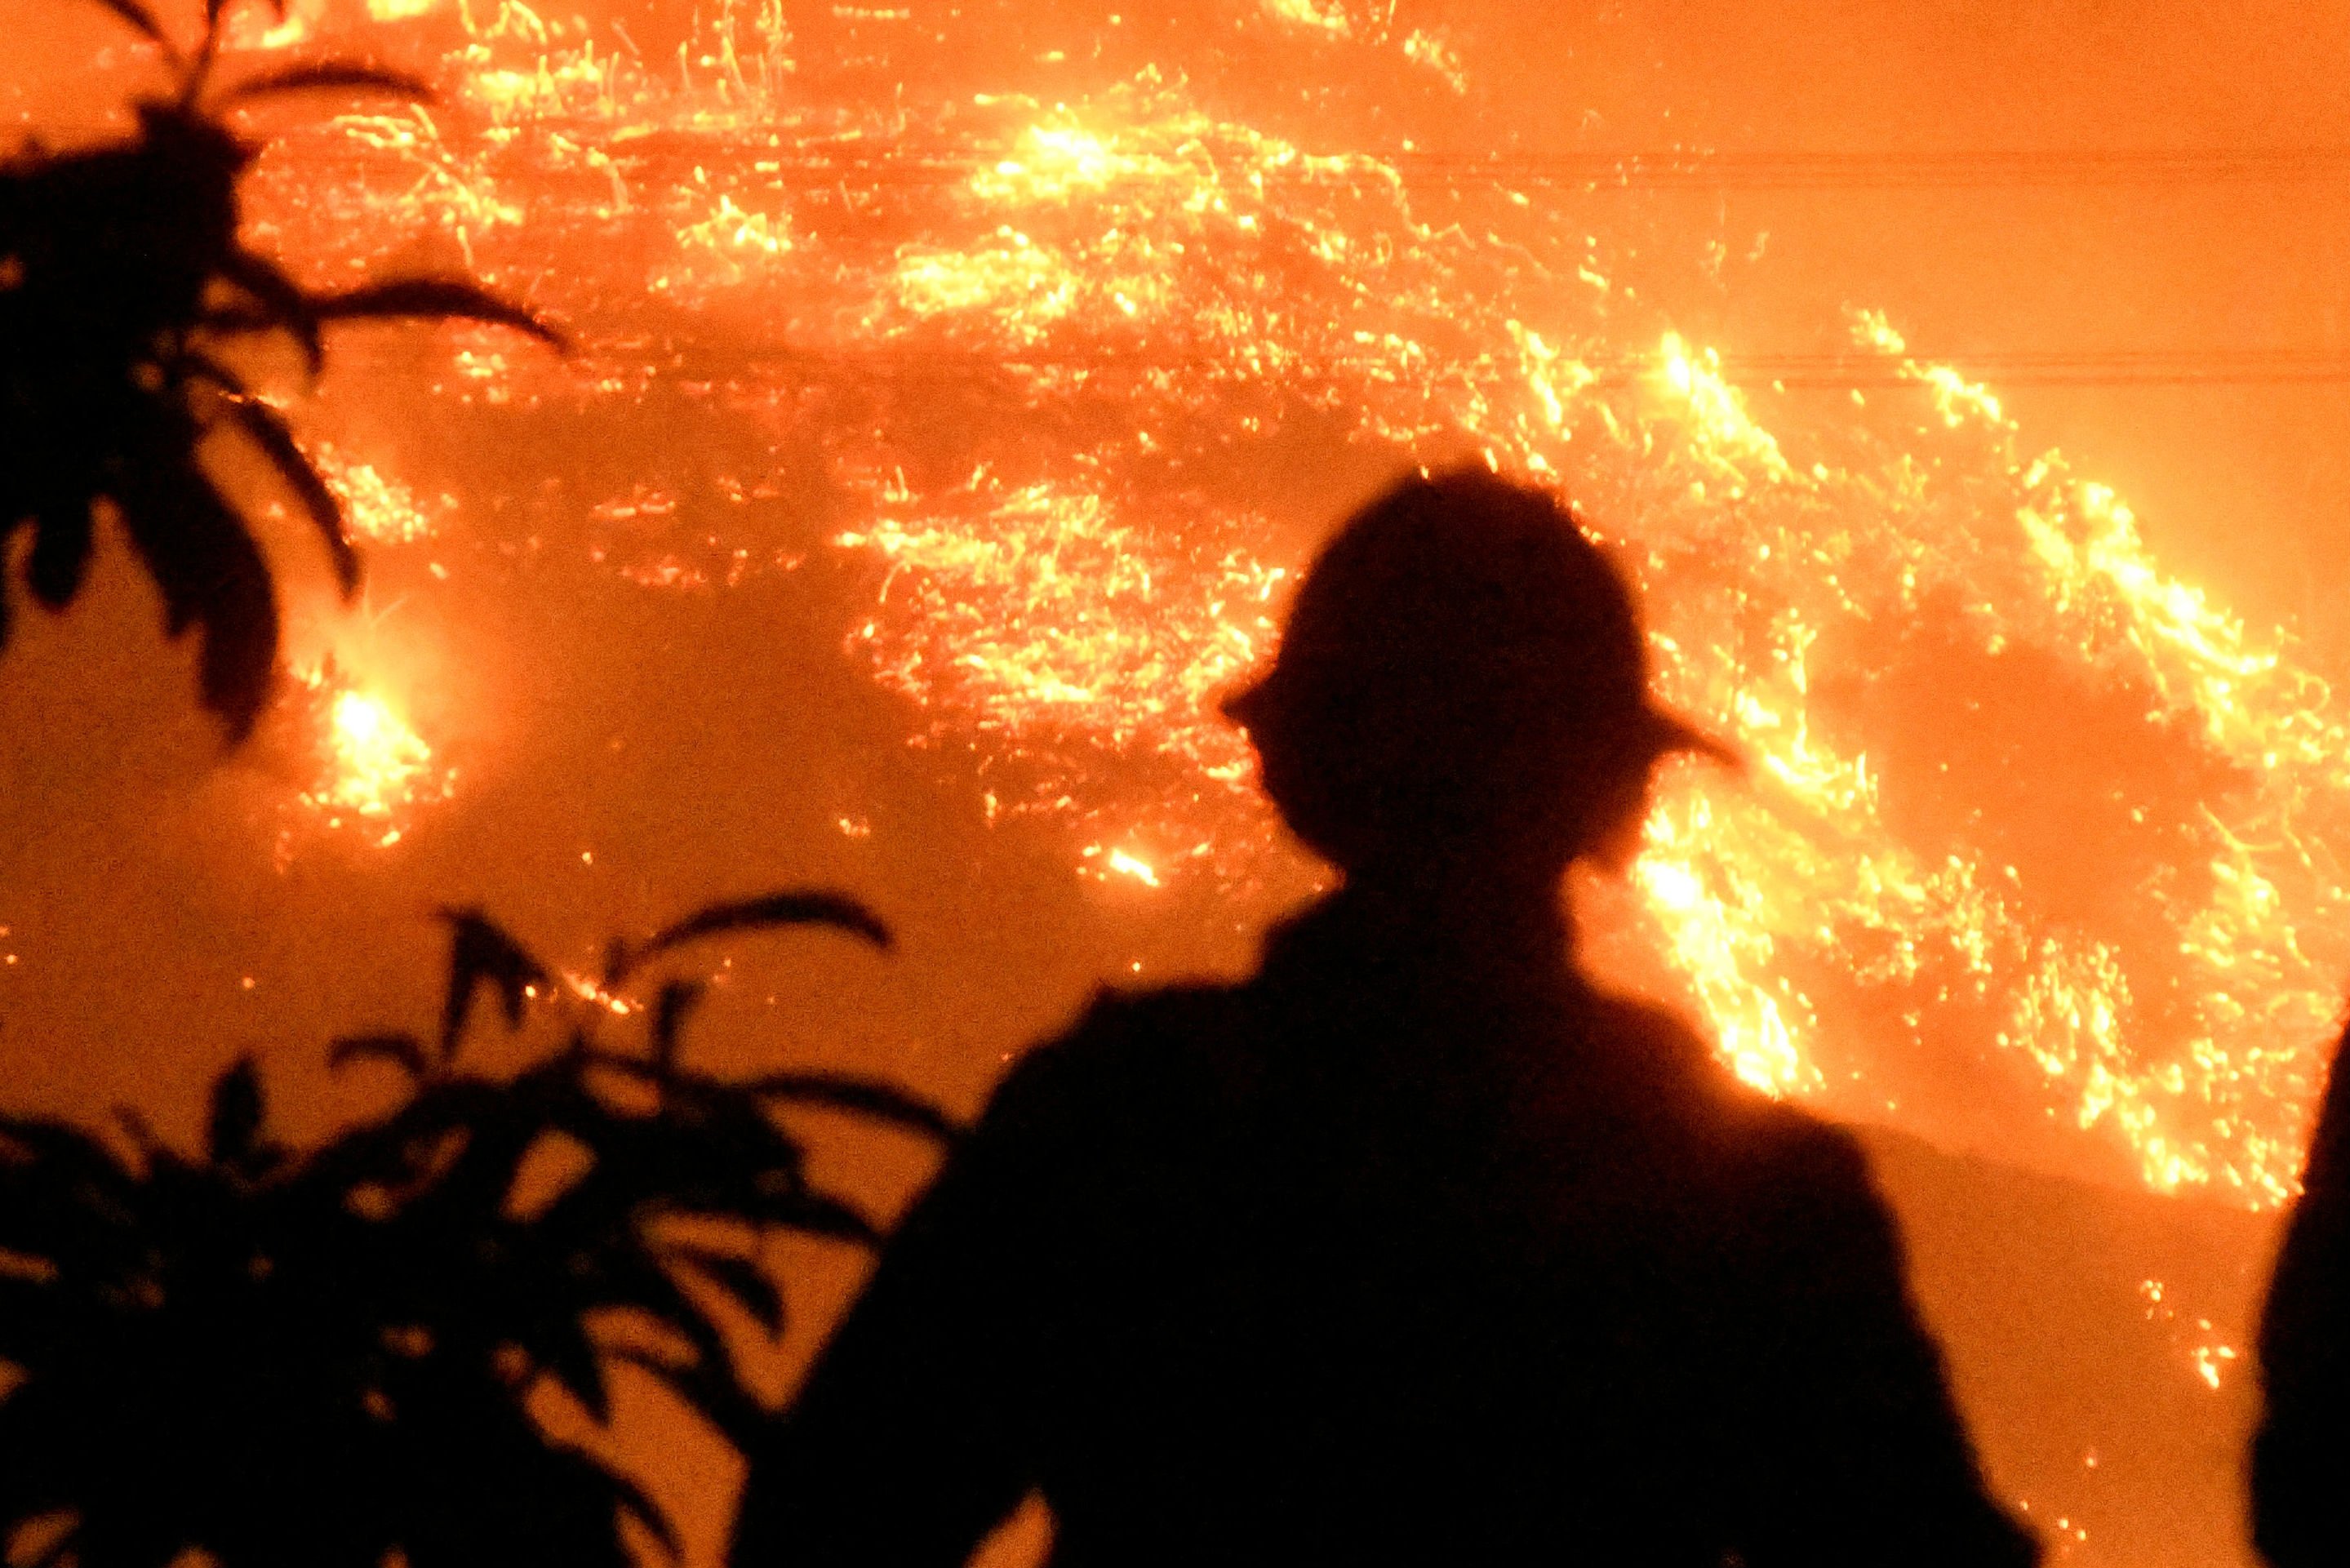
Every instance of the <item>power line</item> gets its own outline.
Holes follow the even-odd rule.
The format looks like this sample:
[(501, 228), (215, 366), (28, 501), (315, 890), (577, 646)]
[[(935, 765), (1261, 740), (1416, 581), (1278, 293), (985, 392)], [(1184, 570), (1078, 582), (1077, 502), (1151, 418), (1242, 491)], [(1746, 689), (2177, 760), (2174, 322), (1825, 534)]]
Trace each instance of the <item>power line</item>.
[[(1733, 151), (1674, 150), (1544, 153), (1453, 153), (1389, 150), (1300, 157), (1284, 162), (1251, 161), (1243, 171), (1274, 183), (1353, 184), (1399, 182), (1409, 187), (1569, 187), (1587, 193), (1654, 190), (1943, 190), (2350, 183), (2350, 145), (2291, 148), (1957, 150), (1932, 151)], [(614, 151), (614, 162), (640, 174), (674, 165), (681, 170), (724, 159), (746, 168), (762, 184), (790, 187), (936, 188), (958, 185), (1021, 156), (1016, 144), (987, 149), (913, 146), (878, 156), (783, 151), (765, 137), (748, 133), (665, 130), (633, 139)], [(364, 161), (369, 151), (289, 139), (280, 155), (306, 162)], [(1109, 161), (1087, 170), (1081, 182), (1103, 189), (1157, 177), (1164, 166), (1124, 170)], [(1200, 160), (1222, 168), (1212, 151), (1168, 154), (1168, 164)]]
[[(2350, 382), (2350, 352), (2336, 350), (2206, 348), (2057, 352), (2002, 350), (1951, 356), (1915, 355), (1912, 365), (1947, 365), (1968, 379), (1986, 384), (1992, 391), (2019, 387), (2177, 386), (2336, 384)], [(1811, 353), (1731, 353), (1719, 358), (1723, 378), (1739, 384), (1812, 388), (1881, 387), (1922, 384), (1917, 372), (1877, 357)]]
[(1395, 161), (1406, 182), (1570, 184), (1592, 190), (1649, 188), (1827, 190), (2001, 188), (2298, 183), (2350, 179), (2350, 147), (2149, 150), (1999, 150), (1898, 152), (1771, 151), (1658, 151), (1479, 156), (1405, 153)]
[[(1392, 357), (1348, 351), (1274, 350), (1253, 359), (1243, 352), (1200, 353), (1141, 343), (1061, 350), (894, 346), (810, 348), (775, 344), (670, 345), (643, 356), (679, 380), (717, 380), (746, 377), (898, 379), (911, 382), (1056, 375), (1086, 381), (1177, 375), (1220, 379), (1402, 373), (1435, 383), (1485, 379), (1511, 373), (1503, 362), (1487, 358), (1406, 364)], [(1933, 385), (1921, 367), (1943, 366), (1996, 395), (2022, 388), (2138, 388), (2311, 385), (2350, 385), (2350, 350), (2184, 348), (2150, 350), (2036, 351), (1996, 350), (1957, 356), (1890, 357), (1852, 352), (1726, 352), (1708, 361), (1707, 369), (1732, 386), (1783, 390), (1929, 390)], [(1655, 353), (1585, 353), (1574, 360), (1601, 386), (1625, 386), (1659, 376), (1663, 367)], [(588, 359), (599, 358), (591, 340), (582, 350)]]

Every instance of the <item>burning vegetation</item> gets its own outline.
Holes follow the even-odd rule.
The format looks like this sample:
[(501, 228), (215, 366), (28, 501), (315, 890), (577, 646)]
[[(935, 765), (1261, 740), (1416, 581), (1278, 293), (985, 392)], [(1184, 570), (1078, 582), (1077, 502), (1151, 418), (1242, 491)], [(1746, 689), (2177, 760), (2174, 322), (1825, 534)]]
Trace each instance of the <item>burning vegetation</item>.
[[(2125, 500), (2028, 441), (1991, 386), (1913, 355), (1893, 322), (1859, 313), (1839, 354), (1745, 372), (1648, 304), (1660, 264), (1603, 234), (1582, 194), (1605, 171), (1480, 170), (1473, 159), (1312, 138), (1157, 63), (1119, 16), (1096, 17), (1097, 63), (1081, 92), (1007, 91), (906, 11), (727, 5), (663, 54), (629, 32), (501, 5), (376, 0), (369, 10), (304, 5), (239, 41), (258, 57), (355, 37), (430, 64), (441, 102), (347, 113), (282, 137), (252, 176), (248, 230), (286, 254), (372, 275), (424, 248), (579, 324), (580, 353), (560, 368), (464, 339), (435, 387), (446, 417), (560, 418), (614, 437), (585, 467), (596, 560), (648, 587), (704, 593), (825, 557), (870, 576), (847, 651), (921, 713), (916, 744), (974, 749), (991, 819), (1035, 818), (1063, 836), (1073, 869), (1162, 894), (1191, 881), (1245, 895), (1286, 855), (1250, 787), (1246, 750), (1207, 700), (1259, 659), (1326, 500), (1269, 494), (1243, 475), (1478, 458), (1564, 485), (1645, 590), (1664, 693), (1739, 742), (1749, 774), (1679, 772), (1659, 802), (1634, 893), (1597, 915), (1592, 940), (1618, 971), (1693, 1003), (1750, 1084), (1896, 1125), (1959, 1081), (2025, 1143), (2096, 1147), (2150, 1188), (2268, 1207), (2293, 1192), (2305, 1102), (2350, 956), (2339, 844), (2350, 824), (2350, 748), (2326, 680), (2282, 631), (2251, 627), (2154, 559)], [(1443, 39), (1390, 30), (1375, 6), (1233, 6), (1238, 36), (1427, 98), (1458, 94), (1463, 65)], [(408, 815), (449, 793), (431, 740), (347, 694), (332, 699), (328, 776), (308, 791), (394, 844)], [(428, 549), (437, 526), (385, 459), (356, 446), (321, 462), (380, 549)], [(696, 421), (696, 451), (646, 451), (632, 426)], [(1785, 385), (1822, 368), (1862, 391), (1827, 401)]]

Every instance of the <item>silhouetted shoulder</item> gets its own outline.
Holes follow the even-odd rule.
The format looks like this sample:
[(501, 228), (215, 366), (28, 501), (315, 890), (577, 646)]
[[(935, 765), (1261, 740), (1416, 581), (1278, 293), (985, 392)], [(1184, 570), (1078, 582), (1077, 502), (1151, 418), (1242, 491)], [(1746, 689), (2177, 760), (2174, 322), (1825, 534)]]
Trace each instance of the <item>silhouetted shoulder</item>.
[(1632, 1058), (1648, 1064), (1665, 1081), (1719, 1103), (1723, 1109), (1751, 1094), (1732, 1075), (1690, 1023), (1677, 1012), (1640, 998), (1605, 992), (1590, 992), (1590, 1006), (1600, 1025), (1613, 1040), (1631, 1048)]
[(1698, 1137), (1752, 1164), (1759, 1172), (1794, 1181), (1816, 1181), (1848, 1189), (1870, 1184), (1866, 1156), (1852, 1136), (1796, 1106), (1771, 1096), (1743, 1081), (1682, 1014), (1651, 1002), (1615, 993), (1593, 992), (1590, 1005), (1605, 1039), (1606, 1056), (1647, 1080), (1638, 1086), (1686, 1117)]
[(1736, 1284), (1720, 1294), (1736, 1309), (1716, 1330), (1742, 1369), (1722, 1391), (1746, 1409), (1740, 1471), (1749, 1522), (1742, 1556), (1752, 1564), (1899, 1563), (2025, 1568), (2038, 1561), (2037, 1542), (1991, 1501), (1950, 1396), (1941, 1356), (1909, 1293), (1900, 1231), (1858, 1141), (1847, 1131), (1743, 1083), (1680, 1017), (1639, 1002), (1608, 997), (1602, 1004), (1623, 1036), (1635, 1036), (1670, 1083), (1669, 1100), (1685, 1115), (1687, 1174), (1716, 1216), (1717, 1255)]
[(978, 1132), (982, 1138), (1129, 1147), (1141, 1132), (1189, 1122), (1247, 1094), (1250, 1054), (1240, 1043), (1250, 1032), (1251, 1011), (1240, 988), (1192, 984), (1143, 991), (1103, 990), (1065, 1032), (1023, 1054), (996, 1087)]

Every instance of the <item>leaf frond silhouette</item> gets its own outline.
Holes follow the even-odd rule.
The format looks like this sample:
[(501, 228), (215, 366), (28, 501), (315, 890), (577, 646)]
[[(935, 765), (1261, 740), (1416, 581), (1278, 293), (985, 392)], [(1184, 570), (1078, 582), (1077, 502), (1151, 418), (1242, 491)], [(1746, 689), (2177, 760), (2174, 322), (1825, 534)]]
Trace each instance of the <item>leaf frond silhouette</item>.
[(823, 1106), (899, 1126), (909, 1130), (944, 1140), (959, 1137), (960, 1126), (929, 1102), (869, 1079), (817, 1072), (775, 1073), (743, 1081), (743, 1088), (765, 1099)]
[(816, 924), (859, 938), (886, 951), (894, 944), (889, 928), (859, 902), (830, 892), (787, 891), (710, 905), (660, 930), (639, 948), (615, 952), (608, 966), (615, 981), (623, 980), (646, 961), (703, 937), (741, 930)]
[(450, 909), (441, 911), (452, 929), (448, 985), (440, 1035), (440, 1054), (444, 1061), (453, 1057), (465, 1029), (477, 992), (485, 983), (494, 988), (509, 1028), (520, 1027), (529, 992), (549, 982), (548, 971), (506, 931), (477, 909)]
[(338, 1070), (359, 1062), (374, 1060), (388, 1061), (402, 1068), (411, 1079), (421, 1079), (431, 1071), (431, 1064), (421, 1043), (411, 1034), (387, 1032), (343, 1037), (333, 1042), (329, 1049), (328, 1063), (331, 1069)]
[(851, 1202), (814, 1184), (802, 1147), (771, 1112), (775, 1097), (891, 1107), (901, 1122), (947, 1126), (899, 1090), (820, 1076), (728, 1079), (688, 1070), (676, 1058), (689, 1004), (625, 1014), (670, 1032), (668, 1051), (603, 1044), (591, 1032), (623, 1016), (554, 987), (537, 1002), (572, 1024), (566, 1043), (505, 1078), (475, 1074), (460, 1061), (470, 1000), (484, 983), (519, 1017), (548, 968), (481, 910), (452, 910), (451, 1036), (437, 1049), (397, 1031), (338, 1040), (331, 1061), (389, 1060), (408, 1074), (395, 1104), (307, 1148), (277, 1135), (257, 1064), (242, 1059), (215, 1081), (199, 1151), (184, 1154), (134, 1122), (130, 1155), (63, 1120), (0, 1115), (0, 1356), (16, 1376), (0, 1384), (0, 1536), (34, 1559), (99, 1568), (163, 1568), (197, 1548), (223, 1568), (275, 1568), (298, 1562), (374, 1568), (396, 1553), (412, 1568), (530, 1562), (631, 1568), (630, 1529), (676, 1558), (673, 1524), (632, 1479), (539, 1423), (534, 1398), (558, 1388), (598, 1423), (611, 1415), (611, 1367), (640, 1367), (739, 1447), (770, 1417), (737, 1366), (730, 1339), (744, 1317), (772, 1337), (785, 1323), (785, 1293), (759, 1263), (762, 1237), (785, 1230), (869, 1243), (875, 1229)]
[(468, 319), (517, 329), (561, 349), (568, 345), (561, 333), (526, 308), (501, 299), (473, 284), (460, 280), (426, 277), (380, 283), (313, 298), (308, 302), (320, 321), (412, 318)]
[(245, 1171), (266, 1158), (261, 1135), (265, 1117), (265, 1106), (256, 1067), (250, 1056), (242, 1059), (213, 1085), (206, 1131), (206, 1157), (215, 1167)]
[(299, 449), (289, 427), (274, 410), (247, 395), (231, 403), (231, 417), (290, 488), (327, 545), (339, 588), (347, 597), (357, 588), (360, 575), (360, 562), (347, 533), (340, 503)]
[(430, 102), (436, 96), (430, 84), (411, 74), (340, 60), (296, 64), (246, 78), (220, 92), (218, 100), (224, 104), (245, 103), (260, 98), (299, 91), (327, 89), (385, 94)]
[(166, 59), (177, 59), (176, 49), (151, 13), (137, 0), (96, 0), (100, 5), (166, 51)]
[(707, 987), (697, 982), (674, 981), (665, 983), (656, 997), (651, 1025), (651, 1040), (654, 1064), (660, 1071), (669, 1072), (674, 1066), (679, 1039), (684, 1022), (707, 995)]
[[(278, 603), (271, 570), (244, 515), (224, 497), (197, 455), (224, 398), (230, 424), (283, 479), (326, 542), (345, 598), (355, 593), (359, 574), (339, 504), (276, 411), (256, 401), (233, 361), (236, 346), (271, 338), (293, 343), (313, 379), (323, 366), (328, 322), (366, 318), (473, 318), (559, 343), (559, 336), (528, 311), (459, 279), (411, 279), (319, 296), (243, 241), (239, 184), (259, 150), (221, 118), (230, 109), (303, 91), (430, 96), (423, 80), (358, 60), (306, 60), (208, 92), (231, 0), (205, 0), (203, 32), (192, 52), (177, 46), (144, 0), (97, 0), (160, 50), (177, 80), (171, 95), (136, 102), (136, 134), (90, 150), (57, 154), (36, 149), (0, 162), (0, 562), (21, 529), (33, 534), (25, 585), (46, 609), (65, 609), (83, 588), (94, 516), (115, 513), (165, 601), (167, 634), (202, 633), (200, 695), (234, 745), (249, 733), (273, 687), (279, 643)], [(9, 584), (0, 579), (0, 648), (10, 629)]]

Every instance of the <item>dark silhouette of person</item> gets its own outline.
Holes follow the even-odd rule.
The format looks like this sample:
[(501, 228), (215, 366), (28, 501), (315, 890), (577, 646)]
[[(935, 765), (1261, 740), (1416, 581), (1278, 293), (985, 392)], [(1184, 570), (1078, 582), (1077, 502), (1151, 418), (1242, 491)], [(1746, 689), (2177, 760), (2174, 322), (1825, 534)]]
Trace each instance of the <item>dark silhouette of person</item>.
[(2338, 1049), (2303, 1175), (2303, 1190), (2288, 1222), (2263, 1311), (2259, 1349), (2264, 1410), (2251, 1452), (2254, 1546), (2273, 1568), (2337, 1568), (2350, 1558), (2350, 1068)]
[(1625, 584), (1552, 496), (1476, 472), (1407, 479), (1351, 518), (1305, 577), (1271, 673), (1227, 705), (1259, 749), (1263, 785), (1298, 836), (1343, 872), (1341, 888), (1274, 932), (1253, 981), (1103, 996), (1066, 1034), (1024, 1058), (889, 1245), (872, 1280), (750, 1467), (733, 1564), (956, 1564), (1033, 1490), (1051, 1506), (1057, 1565), (1281, 1564), (2030, 1565), (2035, 1546), (1990, 1499), (1907, 1286), (1896, 1228), (1847, 1136), (1738, 1086), (1690, 1030), (1669, 1015), (1598, 992), (1573, 967), (1561, 881), (1574, 858), (1627, 859), (1661, 755), (1721, 749), (1649, 702), (1643, 635)]

